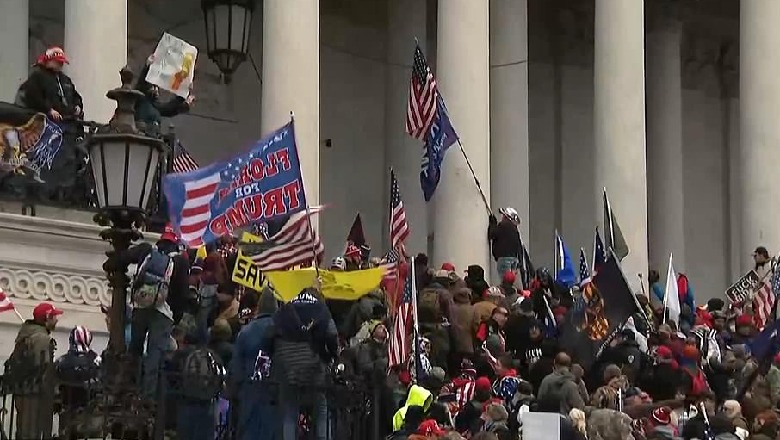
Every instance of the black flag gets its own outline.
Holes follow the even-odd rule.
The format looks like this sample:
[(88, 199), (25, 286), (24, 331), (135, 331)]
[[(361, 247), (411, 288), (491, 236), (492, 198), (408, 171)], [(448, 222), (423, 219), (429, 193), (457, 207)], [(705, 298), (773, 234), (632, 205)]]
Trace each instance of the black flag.
[(566, 321), (561, 327), (561, 344), (586, 370), (593, 364), (604, 348), (630, 316), (639, 310), (636, 299), (626, 281), (615, 255), (611, 251), (606, 261), (599, 269), (592, 282), (586, 285), (567, 316)]

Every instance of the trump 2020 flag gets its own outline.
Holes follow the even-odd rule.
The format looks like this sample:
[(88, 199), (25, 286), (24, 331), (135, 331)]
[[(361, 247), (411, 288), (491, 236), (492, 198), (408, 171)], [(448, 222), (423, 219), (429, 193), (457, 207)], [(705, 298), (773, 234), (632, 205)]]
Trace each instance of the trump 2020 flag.
[(458, 137), (450, 121), (443, 99), (439, 95), (437, 106), (438, 110), (435, 116), (428, 135), (425, 139), (424, 152), (421, 168), (420, 178), (425, 202), (430, 201), (440, 180), (441, 169), (445, 154), (450, 146), (457, 141)]
[(163, 185), (168, 204), (171, 223), (184, 242), (193, 248), (213, 241), (219, 237), (256, 223), (266, 222), (307, 209), (306, 201), (292, 121), (256, 143), (251, 150), (238, 156), (227, 162), (221, 162), (190, 172), (165, 176)]

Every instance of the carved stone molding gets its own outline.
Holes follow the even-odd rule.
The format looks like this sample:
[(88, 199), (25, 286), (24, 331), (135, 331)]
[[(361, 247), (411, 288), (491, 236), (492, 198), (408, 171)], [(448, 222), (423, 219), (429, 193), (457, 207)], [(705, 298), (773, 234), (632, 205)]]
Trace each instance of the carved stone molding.
[(61, 302), (94, 306), (111, 304), (111, 295), (106, 280), (93, 276), (72, 275), (62, 272), (40, 271), (22, 269), (18, 268), (0, 267), (0, 286), (10, 297), (40, 301)]

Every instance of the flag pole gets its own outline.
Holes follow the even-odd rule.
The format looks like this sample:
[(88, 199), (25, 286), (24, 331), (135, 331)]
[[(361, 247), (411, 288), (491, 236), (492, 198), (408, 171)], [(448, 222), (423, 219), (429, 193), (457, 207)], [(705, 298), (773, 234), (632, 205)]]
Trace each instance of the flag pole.
[(457, 141), (460, 150), (464, 158), (476, 185), (488, 214), (493, 215), (493, 213), (489, 205), (485, 194), (481, 186), (481, 184), (475, 173), (474, 169), (466, 153), (462, 143), (458, 136)]
[(23, 324), (25, 321), (25, 320), (18, 310), (14, 307), (13, 309), (16, 315), (20, 320)]
[[(320, 273), (317, 258), (316, 246), (314, 238), (315, 234), (311, 219), (311, 212), (310, 207), (307, 200), (305, 207), (307, 215), (307, 221), (309, 232), (312, 238), (311, 242), (312, 258), (312, 266), (314, 267), (316, 276), (316, 287), (319, 288), (321, 283)], [(294, 111), (291, 110), (290, 113), (291, 124), (292, 124), (294, 130)], [(303, 170), (301, 170), (301, 181), (303, 184)], [(295, 147), (297, 152), (297, 138), (296, 140)], [(304, 186), (304, 195), (305, 193), (305, 184)]]
[(420, 347), (419, 322), (417, 310), (417, 293), (415, 273), (415, 257), (410, 257), (410, 268), (407, 276), (410, 277), (412, 299), (411, 297), (413, 316), (413, 335), (414, 341), (413, 348), (414, 352), (415, 376), (414, 374), (415, 384), (420, 379), (422, 366), (420, 360)]

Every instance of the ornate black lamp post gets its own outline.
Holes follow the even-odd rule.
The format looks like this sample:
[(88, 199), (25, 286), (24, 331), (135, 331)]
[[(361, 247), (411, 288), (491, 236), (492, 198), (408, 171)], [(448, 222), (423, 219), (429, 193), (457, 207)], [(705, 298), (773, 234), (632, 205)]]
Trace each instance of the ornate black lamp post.
[(218, 67), (223, 76), (225, 83), (230, 83), (232, 75), (247, 57), (249, 46), (253, 13), (255, 8), (255, 0), (202, 0), (201, 4), (204, 15), (207, 47), (207, 55)]
[(145, 221), (147, 207), (154, 185), (159, 162), (165, 151), (163, 141), (145, 136), (139, 132), (135, 125), (134, 108), (142, 93), (132, 88), (133, 72), (126, 67), (120, 71), (122, 86), (108, 92), (106, 96), (117, 102), (117, 108), (109, 124), (101, 128), (88, 142), (88, 152), (94, 178), (99, 212), (94, 218), (97, 223), (108, 228), (101, 231), (101, 238), (110, 242), (113, 249), (106, 253), (108, 259), (104, 265), (112, 292), (112, 302), (110, 311), (109, 352), (118, 358), (125, 353), (125, 326), (126, 298), (129, 282), (126, 272), (128, 264), (120, 264), (116, 258), (135, 241), (143, 238), (138, 229)]

